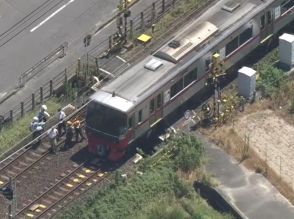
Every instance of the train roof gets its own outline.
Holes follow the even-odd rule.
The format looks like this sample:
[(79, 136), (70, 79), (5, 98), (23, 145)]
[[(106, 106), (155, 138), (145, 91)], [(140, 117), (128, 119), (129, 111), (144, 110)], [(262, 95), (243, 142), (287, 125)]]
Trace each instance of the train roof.
[[(256, 14), (275, 0), (259, 1), (261, 0), (221, 0), (205, 11), (201, 16), (191, 22), (170, 41), (153, 54), (149, 56), (127, 70), (119, 77), (104, 87), (92, 97), (98, 101), (102, 101), (98, 97), (107, 95), (105, 93), (111, 98), (115, 92), (114, 98), (103, 99), (103, 104), (108, 105), (114, 108), (125, 112), (129, 110), (136, 104), (153, 94), (153, 92), (161, 87), (181, 71), (207, 53), (222, 40), (230, 36), (239, 27), (248, 23), (252, 18)], [(117, 96), (128, 102), (127, 106), (110, 102), (113, 100), (115, 103)]]

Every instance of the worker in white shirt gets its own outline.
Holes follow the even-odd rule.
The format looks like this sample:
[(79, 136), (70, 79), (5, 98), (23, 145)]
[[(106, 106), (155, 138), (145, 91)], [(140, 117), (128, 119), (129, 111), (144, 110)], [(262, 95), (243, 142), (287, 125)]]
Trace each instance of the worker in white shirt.
[(37, 116), (39, 120), (39, 122), (46, 122), (47, 120), (50, 116), (50, 115), (47, 111), (47, 107), (44, 103), (43, 106), (42, 104), (39, 113), (38, 111), (38, 116)]
[[(32, 122), (31, 123), (31, 130), (33, 134), (33, 137), (34, 139), (38, 137), (44, 130), (44, 128), (45, 122), (39, 122), (39, 121), (38, 117), (34, 117)], [(42, 140), (38, 139), (38, 143)]]
[(56, 154), (57, 148), (57, 144), (58, 130), (56, 128), (52, 127), (53, 128), (49, 129), (47, 133), (51, 147), (52, 152), (55, 154)]
[[(65, 120), (66, 116), (65, 112), (60, 108), (58, 110), (58, 121), (59, 119), (58, 127), (58, 131), (60, 137), (63, 133), (66, 133), (66, 124)], [(63, 132), (62, 134), (62, 130), (63, 128)]]

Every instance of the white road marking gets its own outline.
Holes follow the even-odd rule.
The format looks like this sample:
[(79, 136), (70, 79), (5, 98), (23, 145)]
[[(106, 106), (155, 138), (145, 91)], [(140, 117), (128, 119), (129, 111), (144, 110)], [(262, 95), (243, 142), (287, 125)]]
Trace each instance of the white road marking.
[(54, 12), (40, 23), (29, 31), (32, 32), (39, 28), (40, 27), (49, 20), (62, 10), (70, 4), (76, 0), (70, 0), (70, 1), (62, 6)]
[(99, 70), (108, 75), (112, 77), (113, 78), (115, 78), (115, 76), (111, 73), (110, 72), (105, 70), (106, 69), (99, 68)]
[(116, 55), (116, 59), (117, 58), (123, 62), (126, 63), (127, 61), (120, 57), (121, 56)]

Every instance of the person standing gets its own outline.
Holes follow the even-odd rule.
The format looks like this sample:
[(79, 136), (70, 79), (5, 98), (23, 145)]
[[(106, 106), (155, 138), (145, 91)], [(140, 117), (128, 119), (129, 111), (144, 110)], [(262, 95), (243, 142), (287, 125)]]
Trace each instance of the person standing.
[[(59, 119), (58, 128), (58, 132), (60, 136), (64, 133), (66, 133), (66, 125), (65, 121), (66, 115), (64, 111), (60, 108), (58, 110), (58, 121)], [(63, 132), (62, 134), (62, 130), (63, 128)]]
[[(31, 123), (31, 130), (33, 134), (33, 139), (38, 138), (36, 137), (40, 136), (44, 129), (45, 122), (39, 122), (39, 121), (38, 117), (34, 117), (32, 122)], [(40, 143), (41, 140), (39, 138), (37, 142)]]
[(81, 137), (81, 141), (83, 141), (85, 138), (82, 132), (81, 123), (79, 119), (75, 119), (73, 123), (73, 125), (75, 133), (75, 141), (78, 142), (79, 136)]
[(64, 150), (66, 150), (72, 146), (72, 141), (74, 129), (71, 122), (69, 121), (67, 121), (66, 133), (66, 137), (64, 145)]
[(50, 116), (50, 115), (47, 111), (47, 107), (44, 103), (43, 106), (42, 104), (39, 113), (38, 111), (38, 116), (37, 116), (39, 120), (39, 122), (46, 122), (47, 120)]
[(55, 155), (57, 151), (57, 143), (58, 131), (57, 129), (53, 127), (54, 128), (49, 129), (47, 133), (48, 135), (49, 141), (51, 146), (51, 150)]

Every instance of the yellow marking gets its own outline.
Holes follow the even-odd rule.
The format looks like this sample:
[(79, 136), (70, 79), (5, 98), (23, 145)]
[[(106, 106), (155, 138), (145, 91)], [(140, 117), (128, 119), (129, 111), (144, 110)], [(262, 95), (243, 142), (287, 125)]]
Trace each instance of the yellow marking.
[(72, 186), (73, 188), (73, 185), (68, 183), (66, 184), (65, 185), (71, 188)]
[(80, 174), (78, 174), (78, 177), (81, 178), (86, 178), (84, 175)]
[(39, 208), (39, 204), (36, 204), (32, 205), (29, 209), (30, 211), (34, 211)]
[(34, 211), (38, 213), (42, 211), (40, 209), (36, 209), (36, 210)]
[(139, 41), (143, 43), (148, 43), (152, 38), (152, 37), (146, 34), (142, 34), (136, 39)]
[(83, 168), (83, 171), (87, 173), (91, 173), (93, 171), (87, 168)]
[(88, 186), (91, 186), (92, 184), (93, 183), (89, 182), (85, 184)]
[(34, 216), (33, 214), (29, 213), (28, 213), (25, 215), (31, 218), (35, 217)]
[(4, 182), (2, 181), (0, 181), (0, 185), (4, 184)]
[(98, 173), (98, 176), (101, 177), (105, 174), (103, 173)]
[(46, 206), (42, 204), (40, 204), (39, 207), (44, 209), (45, 207), (46, 209)]
[(77, 182), (76, 183), (81, 181), (77, 178), (75, 178), (74, 177), (73, 182)]

